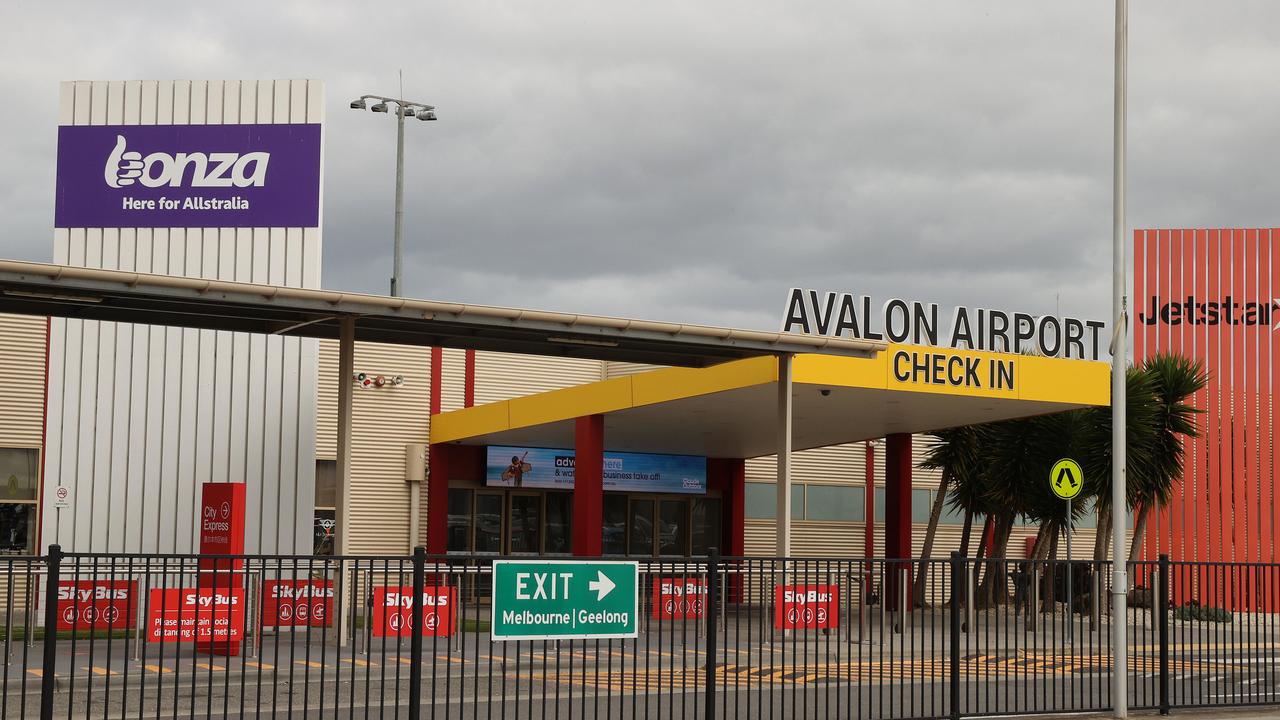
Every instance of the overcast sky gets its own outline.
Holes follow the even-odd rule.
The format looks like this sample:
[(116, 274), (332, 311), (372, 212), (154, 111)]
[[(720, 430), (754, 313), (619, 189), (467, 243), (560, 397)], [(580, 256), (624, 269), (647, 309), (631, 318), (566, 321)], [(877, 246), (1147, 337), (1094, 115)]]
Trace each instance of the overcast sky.
[[(394, 118), (346, 109), (361, 93), (396, 94), (398, 69), (404, 69), (406, 97), (437, 105), (440, 121), (407, 126), (406, 294), (417, 297), (776, 329), (791, 285), (1039, 313), (1054, 311), (1104, 319), (1110, 307), (1113, 4), (1108, 0), (842, 0), (838, 2), (559, 2), (257, 2), (3, 3), (0, 12), (0, 209), (6, 224), (0, 257), (46, 261), (51, 257), (58, 80), (320, 78), (327, 88), (324, 286), (384, 294), (390, 272), (395, 140)], [(1273, 1), (1136, 0), (1131, 7), (1130, 227), (1280, 226), (1280, 167), (1275, 149), (1280, 126), (1280, 3)]]

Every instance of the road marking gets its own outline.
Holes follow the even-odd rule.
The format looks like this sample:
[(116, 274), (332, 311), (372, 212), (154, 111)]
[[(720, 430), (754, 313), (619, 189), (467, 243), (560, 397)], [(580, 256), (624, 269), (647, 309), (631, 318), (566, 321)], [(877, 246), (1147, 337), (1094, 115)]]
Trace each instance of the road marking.
[(364, 667), (367, 666), (378, 667), (377, 663), (361, 659), (355, 658), (343, 658), (343, 662), (345, 662)]
[(96, 666), (88, 666), (81, 668), (97, 675), (104, 676), (118, 675), (118, 673), (109, 669)]
[(221, 671), (226, 669), (225, 667), (214, 664), (202, 662), (196, 662), (192, 664), (198, 668), (210, 670), (217, 670)]
[(243, 664), (250, 667), (254, 667), (264, 669), (273, 669), (274, 665), (245, 660)]
[(174, 671), (172, 669), (157, 665), (147, 664), (142, 666), (143, 668), (157, 674), (169, 673)]
[(296, 660), (295, 663), (301, 665), (313, 668), (317, 668), (322, 669), (326, 667), (325, 664), (318, 662), (314, 661), (300, 660)]
[[(42, 670), (38, 669), (28, 669), (27, 672), (32, 674), (39, 678), (43, 676)], [(56, 673), (55, 676), (56, 678)]]

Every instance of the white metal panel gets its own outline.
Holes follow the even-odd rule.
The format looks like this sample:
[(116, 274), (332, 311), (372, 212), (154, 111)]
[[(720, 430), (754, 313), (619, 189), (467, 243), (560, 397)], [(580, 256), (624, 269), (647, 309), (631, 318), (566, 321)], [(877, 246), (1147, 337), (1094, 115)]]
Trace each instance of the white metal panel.
[[(69, 550), (193, 550), (200, 483), (237, 479), (251, 484), (247, 549), (288, 552), (309, 550), (314, 476), (315, 342), (225, 333), (57, 320), (50, 331), (49, 420), (45, 457), (46, 504), (60, 481), (73, 486), (75, 508), (44, 513), (43, 542), (59, 541)], [(320, 280), (320, 230), (125, 229), (113, 230), (57, 229), (54, 234), (54, 259), (73, 264), (318, 287)], [(132, 81), (64, 83), (60, 90), (60, 124), (153, 124), (247, 122), (321, 122), (324, 98), (318, 83), (307, 81), (228, 82)], [(264, 531), (263, 517), (281, 529), (278, 533)]]

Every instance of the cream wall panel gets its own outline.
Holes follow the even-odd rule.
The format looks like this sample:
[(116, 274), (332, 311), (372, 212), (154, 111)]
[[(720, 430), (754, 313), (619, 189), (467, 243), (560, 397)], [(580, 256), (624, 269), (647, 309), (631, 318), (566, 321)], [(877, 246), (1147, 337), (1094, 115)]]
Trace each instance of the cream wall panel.
[[(354, 553), (403, 553), (409, 551), (409, 489), (404, 477), (405, 444), (429, 442), (430, 347), (356, 343), (355, 370), (375, 375), (404, 376), (405, 384), (398, 388), (359, 388), (347, 381), (353, 393), (353, 409), (350, 551)], [(334, 380), (338, 365), (338, 345), (336, 341), (320, 341), (318, 378), (317, 429), (318, 458), (333, 459), (336, 454), (337, 387)], [(426, 496), (424, 483), (422, 494), (421, 517), (422, 540), (425, 536)]]
[(44, 398), (44, 384), (47, 319), (42, 317), (0, 314), (0, 376), (8, 379), (8, 385), (0, 397), (0, 447), (41, 448)]
[(660, 369), (664, 366), (616, 361), (603, 361), (603, 373), (604, 379), (609, 379), (633, 375), (653, 370)]
[[(249, 552), (310, 552), (314, 482), (316, 341), (222, 332), (54, 319), (50, 331), (49, 415), (42, 543), (60, 542), (67, 550), (188, 552), (195, 549), (200, 484), (207, 482), (243, 482), (247, 485), (246, 548)], [(75, 265), (314, 287), (320, 286), (320, 229), (70, 229), (54, 230), (54, 259)], [(62, 124), (165, 124), (321, 122), (324, 90), (316, 81), (133, 81), (64, 83), (58, 115)], [(51, 509), (53, 491), (61, 484), (73, 489), (72, 507)]]
[(569, 358), (490, 352), (476, 352), (476, 365), (475, 402), (479, 405), (566, 387), (599, 381), (602, 374), (601, 361)]

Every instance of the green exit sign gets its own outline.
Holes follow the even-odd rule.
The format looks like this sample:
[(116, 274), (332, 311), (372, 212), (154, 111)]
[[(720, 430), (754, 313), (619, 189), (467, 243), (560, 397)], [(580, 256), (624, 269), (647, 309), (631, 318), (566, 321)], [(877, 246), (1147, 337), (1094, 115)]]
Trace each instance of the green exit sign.
[(638, 566), (636, 562), (517, 560), (494, 560), (491, 637), (495, 641), (612, 638), (637, 638), (639, 599)]

